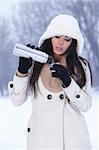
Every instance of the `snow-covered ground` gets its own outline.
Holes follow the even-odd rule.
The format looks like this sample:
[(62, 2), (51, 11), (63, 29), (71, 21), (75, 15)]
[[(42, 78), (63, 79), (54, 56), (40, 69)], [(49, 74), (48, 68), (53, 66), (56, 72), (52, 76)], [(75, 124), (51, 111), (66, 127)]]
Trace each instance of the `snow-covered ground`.
[[(8, 97), (0, 97), (0, 150), (26, 150), (26, 134), (27, 122), (31, 112), (31, 102), (29, 97), (28, 100), (23, 105), (19, 107), (15, 107), (12, 103), (10, 98)], [(94, 89), (92, 90), (93, 94), (93, 105), (91, 109), (86, 113), (85, 112), (85, 117), (88, 125), (89, 131), (90, 136), (93, 148), (93, 150), (99, 150), (99, 90), (94, 90)]]

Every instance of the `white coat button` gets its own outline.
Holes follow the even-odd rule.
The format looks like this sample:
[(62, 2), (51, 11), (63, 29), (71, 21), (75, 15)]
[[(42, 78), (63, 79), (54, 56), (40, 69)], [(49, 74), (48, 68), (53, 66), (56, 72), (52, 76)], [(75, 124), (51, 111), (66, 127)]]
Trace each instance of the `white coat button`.
[(13, 88), (13, 84), (11, 82), (10, 87), (11, 88)]
[(62, 94), (60, 94), (60, 99), (64, 99), (64, 95)]
[(76, 98), (80, 98), (80, 97), (79, 93), (77, 96), (76, 94)]
[(30, 132), (30, 128), (27, 128), (27, 132)]
[(48, 100), (52, 99), (52, 95), (50, 93), (48, 96), (47, 94), (47, 99), (50, 99)]

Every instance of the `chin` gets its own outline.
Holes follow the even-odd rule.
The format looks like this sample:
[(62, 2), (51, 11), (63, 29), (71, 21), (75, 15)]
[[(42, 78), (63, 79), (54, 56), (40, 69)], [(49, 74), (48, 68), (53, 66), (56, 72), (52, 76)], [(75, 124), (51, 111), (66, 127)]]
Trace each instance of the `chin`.
[(54, 54), (57, 55), (63, 55), (67, 52), (65, 51), (61, 51), (63, 50), (59, 51), (55, 50), (57, 51), (54, 51)]
[(54, 56), (53, 54), (55, 62), (59, 62), (61, 58), (66, 54), (64, 53), (58, 54), (54, 53)]
[(66, 54), (66, 52), (62, 52), (58, 53), (60, 52), (55, 52), (54, 55), (57, 56), (62, 56)]

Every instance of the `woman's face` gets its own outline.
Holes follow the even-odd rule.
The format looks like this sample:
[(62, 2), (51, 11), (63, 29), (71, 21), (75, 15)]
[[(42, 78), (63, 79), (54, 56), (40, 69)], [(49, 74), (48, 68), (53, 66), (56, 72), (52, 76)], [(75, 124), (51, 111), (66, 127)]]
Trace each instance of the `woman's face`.
[(56, 37), (52, 37), (51, 42), (52, 42), (53, 52), (55, 55), (63, 55), (69, 47), (71, 44), (72, 40), (73, 39), (67, 36), (54, 36)]

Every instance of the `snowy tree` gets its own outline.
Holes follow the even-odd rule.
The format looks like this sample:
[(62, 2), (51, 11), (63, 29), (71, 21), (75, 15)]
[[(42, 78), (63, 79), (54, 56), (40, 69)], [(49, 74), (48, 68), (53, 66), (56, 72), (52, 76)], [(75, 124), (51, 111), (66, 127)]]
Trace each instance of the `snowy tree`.
[(79, 20), (80, 25), (82, 29), (85, 39), (85, 52), (87, 55), (88, 59), (89, 59), (93, 74), (94, 78), (93, 77), (94, 84), (97, 84), (99, 81), (98, 76), (99, 78), (99, 66), (98, 62), (99, 56), (99, 48), (98, 37), (99, 33), (98, 28), (98, 22), (99, 22), (97, 18), (99, 18), (98, 5), (99, 2), (97, 0), (91, 1), (78, 0), (76, 1), (73, 0), (73, 1), (72, 5), (69, 5), (69, 10), (71, 10)]
[(3, 17), (0, 23), (0, 93), (3, 95), (8, 94), (4, 92), (7, 90), (7, 86), (9, 81), (11, 78), (15, 68), (14, 65), (16, 63), (13, 63), (17, 61), (15, 60), (14, 59), (14, 58), (12, 54), (12, 50), (11, 50), (14, 45), (13, 45), (15, 37), (14, 38), (12, 37), (16, 35), (13, 35), (12, 29), (13, 31), (13, 26), (11, 24), (9, 20), (5, 20)]
[(17, 63), (18, 58), (16, 58), (13, 54), (13, 49), (16, 42), (22, 43), (25, 44), (29, 43), (32, 44), (37, 45), (38, 41), (40, 37), (46, 29), (47, 26), (52, 18), (57, 15), (63, 13), (70, 14), (77, 18), (84, 36), (85, 42), (83, 53), (88, 59), (91, 65), (92, 70), (94, 77), (94, 85), (98, 85), (99, 79), (98, 80), (99, 72), (99, 67), (98, 63), (99, 53), (99, 22), (97, 18), (99, 18), (98, 5), (98, 0), (86, 0), (88, 1), (82, 0), (49, 0), (44, 0), (34, 1), (28, 0), (30, 1), (16, 1), (13, 3), (9, 1), (9, 3), (10, 13), (6, 14), (7, 18), (0, 18), (0, 55), (0, 89), (3, 95), (3, 89), (7, 89), (7, 85), (8, 81), (12, 79), (15, 69), (17, 68), (18, 62)]
[[(15, 31), (16, 35), (19, 39), (19, 41), (23, 43), (27, 43), (29, 42), (33, 44), (37, 44), (38, 41), (40, 36), (43, 32), (47, 26), (48, 23), (51, 17), (51, 3), (49, 6), (47, 1), (41, 2), (42, 3), (38, 2), (29, 2), (19, 3), (19, 7), (18, 16), (16, 19), (13, 15), (13, 23), (15, 27)], [(46, 16), (45, 14), (46, 11)]]

